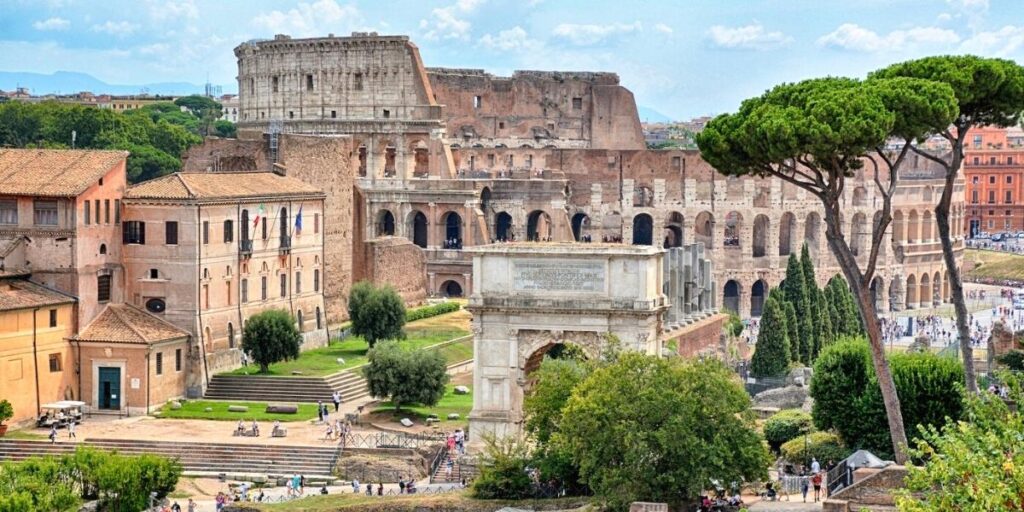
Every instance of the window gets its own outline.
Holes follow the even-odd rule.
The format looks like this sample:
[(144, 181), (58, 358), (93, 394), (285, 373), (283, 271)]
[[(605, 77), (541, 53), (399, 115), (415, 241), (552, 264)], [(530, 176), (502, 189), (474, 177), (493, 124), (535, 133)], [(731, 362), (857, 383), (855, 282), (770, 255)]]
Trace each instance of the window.
[(973, 144), (975, 149), (980, 149), (982, 142), (982, 136), (980, 135), (974, 135), (973, 140)]
[(279, 85), (279, 79), (277, 76), (273, 76), (275, 77), (272, 77), (272, 92), (276, 93), (277, 91), (278, 93)]
[(388, 109), (383, 109), (383, 118), (387, 119), (390, 118), (390, 110)]
[(296, 316), (297, 328), (300, 333), (305, 331), (304, 330), (304, 320), (303, 315), (301, 310), (298, 310)]
[(295, 279), (294, 288), (295, 288), (294, 293), (299, 294), (301, 294), (302, 290), (301, 283), (301, 273), (300, 271), (296, 271), (295, 275)]
[(975, 165), (979, 165), (980, 163), (980, 157), (973, 157), (973, 164)]
[(226, 283), (226, 290), (227, 304), (228, 306), (232, 305), (232, 295), (231, 282), (229, 279)]
[(203, 244), (209, 244), (209, 221), (203, 221), (202, 228), (202, 234)]
[(209, 285), (204, 283), (202, 287), (203, 299), (203, 309), (209, 309)]
[(163, 371), (163, 363), (162, 352), (157, 352), (155, 356), (156, 375), (162, 375)]
[(1013, 165), (1014, 161), (1012, 156), (1007, 156), (1006, 160), (1006, 164), (1009, 165)]
[(1008, 190), (1006, 191), (1005, 192), (1004, 203), (1007, 204), (1012, 204), (1013, 202), (1013, 197), (1012, 191)]
[(332, 110), (331, 113), (331, 118), (333, 119), (337, 117), (337, 112), (334, 110)]
[(153, 268), (149, 270), (149, 279), (159, 279), (159, 273), (158, 269), (154, 268)]
[(223, 225), (224, 233), (224, 243), (231, 243), (233, 240), (233, 235), (234, 231), (233, 224), (233, 220), (225, 220)]
[(313, 276), (313, 286), (314, 292), (319, 292), (320, 288), (320, 270), (318, 269), (314, 269)]
[(91, 225), (91, 203), (88, 201), (83, 201), (83, 215), (84, 225)]
[(320, 219), (318, 213), (314, 213), (314, 234), (319, 233), (319, 223)]
[(121, 220), (120, 209), (120, 200), (115, 198), (114, 202), (114, 206), (115, 224), (120, 224)]
[(255, 94), (255, 80), (256, 79), (252, 78), (250, 80), (250, 93)]
[(61, 358), (59, 353), (49, 354), (49, 370), (51, 373), (62, 372)]
[(103, 186), (104, 182), (103, 181), (103, 177), (99, 178), (98, 184), (99, 186)]
[(240, 284), (240, 293), (241, 297), (240, 299), (243, 304), (248, 302), (248, 283), (247, 279), (241, 279)]
[(107, 249), (106, 244), (101, 244), (99, 248), (99, 254), (103, 255), (107, 254)]
[(488, 154), (487, 158), (488, 160), (488, 166), (492, 168), (495, 164), (495, 155), (493, 154)]
[(503, 122), (499, 122), (498, 124), (498, 128), (501, 129), (505, 129), (505, 123)]
[(0, 203), (0, 224), (17, 225), (18, 223), (18, 215), (17, 200), (2, 200)]
[(180, 373), (182, 365), (182, 349), (175, 349), (175, 371)]
[(293, 119), (294, 117), (294, 113), (293, 111), (289, 111), (288, 116), (289, 114), (289, 119)]
[(53, 328), (57, 326), (58, 320), (58, 311), (55, 309), (49, 309), (49, 327)]
[(1006, 184), (1012, 184), (1012, 176), (1010, 175), (1008, 175), (1004, 178), (1006, 178)]
[(178, 222), (174, 221), (165, 222), (165, 245), (178, 245)]
[(977, 190), (972, 190), (971, 195), (971, 203), (974, 204), (978, 204), (979, 200), (979, 191)]
[(990, 177), (989, 175), (989, 184), (996, 184), (996, 177), (995, 175), (991, 175)]
[(111, 286), (111, 275), (101, 275), (97, 277), (97, 302), (110, 302)]
[(228, 336), (229, 348), (235, 348), (235, 335), (233, 325), (232, 323), (228, 323)]
[(268, 280), (266, 276), (261, 276), (261, 300), (266, 302), (268, 295)]
[(287, 274), (283, 273), (279, 274), (280, 288), (280, 297), (286, 297), (287, 289)]
[(266, 217), (261, 218), (262, 230), (262, 238), (263, 240), (267, 240), (268, 236), (268, 232), (267, 221)]
[(128, 221), (124, 223), (123, 234), (123, 242), (126, 244), (134, 244), (145, 245), (145, 223), (140, 221)]
[(573, 110), (582, 110), (582, 98), (580, 97), (575, 97), (573, 98), (572, 99), (572, 106)]
[(474, 96), (473, 99), (473, 108), (478, 109), (482, 107), (482, 97), (480, 96)]
[(163, 313), (166, 309), (166, 304), (164, 300), (160, 298), (151, 298), (146, 301), (145, 306), (148, 311), (152, 313)]
[(241, 241), (247, 241), (249, 237), (248, 233), (249, 217), (249, 213), (247, 209), (243, 209), (241, 212), (241, 216), (239, 232)]
[(45, 225), (56, 226), (58, 223), (58, 210), (57, 201), (53, 200), (34, 200), (34, 225)]
[(990, 165), (996, 165), (997, 163), (997, 158), (993, 156), (994, 157), (990, 157), (989, 162)]
[(1005, 210), (1005, 216), (1012, 216), (1012, 210)]
[(979, 182), (980, 181), (978, 176), (973, 176), (972, 179), (972, 184), (978, 184)]
[[(109, 199), (104, 199), (104, 223), (109, 225), (111, 220), (110, 213), (110, 208), (111, 204)], [(97, 214), (98, 216), (98, 211)]]
[(353, 89), (360, 92), (363, 88), (363, 77), (362, 73), (355, 73), (353, 76)]
[(306, 77), (306, 90), (308, 91), (312, 91), (314, 90), (314, 86), (313, 75), (311, 74), (307, 74)]
[(94, 202), (94, 207), (95, 223), (100, 225), (101, 219), (101, 212), (100, 199), (95, 199)]
[(995, 204), (996, 202), (996, 192), (994, 191), (989, 191), (988, 198), (988, 204)]

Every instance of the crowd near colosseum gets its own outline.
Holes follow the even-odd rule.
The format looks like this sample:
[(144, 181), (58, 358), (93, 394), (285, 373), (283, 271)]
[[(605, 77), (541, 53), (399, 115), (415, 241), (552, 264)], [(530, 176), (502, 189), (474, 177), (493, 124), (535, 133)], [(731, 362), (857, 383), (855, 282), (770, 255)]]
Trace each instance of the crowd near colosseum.
[[(722, 177), (694, 151), (646, 149), (634, 98), (613, 73), (517, 71), (510, 77), (495, 76), (478, 69), (425, 68), (416, 46), (406, 37), (354, 32), (351, 36), (295, 39), (282, 35), (237, 46), (239, 93), (239, 140), (212, 140), (190, 151), (185, 166), (190, 171), (277, 170), (325, 190), (325, 301), (330, 321), (341, 319), (350, 282), (365, 278), (393, 284), (407, 299), (433, 295), (462, 296), (473, 291), (472, 260), (465, 249), (501, 241), (569, 241), (673, 246), (702, 242), (713, 263), (717, 304), (746, 316), (759, 316), (766, 293), (784, 278), (787, 257), (806, 244), (815, 259), (821, 284), (839, 271), (826, 244), (819, 201), (792, 185), (770, 179)], [(914, 157), (894, 196), (893, 222), (885, 235), (873, 288), (879, 309), (884, 311), (929, 306), (949, 299), (949, 286), (931, 210), (943, 187), (942, 170), (924, 158)], [(851, 248), (865, 260), (881, 200), (871, 177), (860, 177), (846, 188), (843, 229)], [(963, 252), (963, 183), (958, 181), (953, 210), (954, 246)]]

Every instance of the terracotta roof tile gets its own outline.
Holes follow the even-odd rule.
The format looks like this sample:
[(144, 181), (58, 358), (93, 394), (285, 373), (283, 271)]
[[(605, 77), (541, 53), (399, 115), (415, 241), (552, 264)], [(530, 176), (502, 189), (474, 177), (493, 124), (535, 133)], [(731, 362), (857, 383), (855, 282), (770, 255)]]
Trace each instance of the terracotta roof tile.
[(141, 344), (150, 344), (189, 336), (189, 333), (151, 314), (136, 307), (126, 304), (108, 304), (93, 321), (73, 338), (77, 340), (116, 343)]
[(0, 311), (4, 311), (42, 307), (75, 302), (73, 297), (61, 293), (23, 279), (0, 279)]
[(270, 172), (181, 172), (147, 181), (131, 186), (126, 192), (125, 197), (139, 199), (241, 199), (255, 197), (303, 195), (319, 196), (323, 195), (321, 190), (296, 178), (283, 176)]
[(0, 149), (0, 195), (19, 195), (61, 197), (73, 197), (82, 193), (128, 156), (127, 151), (95, 150), (14, 149)]

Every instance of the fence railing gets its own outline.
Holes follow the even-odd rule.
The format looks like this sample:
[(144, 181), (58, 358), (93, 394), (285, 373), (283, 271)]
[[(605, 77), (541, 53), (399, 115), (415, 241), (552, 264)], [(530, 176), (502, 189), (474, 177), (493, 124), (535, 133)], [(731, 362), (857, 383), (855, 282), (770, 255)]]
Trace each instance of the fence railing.
[(853, 469), (845, 459), (827, 472), (826, 481), (827, 496), (831, 496), (853, 483)]
[(410, 434), (378, 432), (374, 433), (350, 433), (344, 438), (343, 448), (404, 448), (413, 449), (445, 442), (446, 438), (443, 434)]

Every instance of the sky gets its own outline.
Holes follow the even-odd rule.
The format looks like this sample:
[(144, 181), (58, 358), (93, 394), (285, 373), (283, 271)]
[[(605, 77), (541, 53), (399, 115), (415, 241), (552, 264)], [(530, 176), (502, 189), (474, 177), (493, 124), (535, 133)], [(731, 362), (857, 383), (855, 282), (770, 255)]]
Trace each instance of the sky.
[(426, 66), (481, 68), (500, 76), (517, 69), (612, 71), (618, 73), (622, 84), (632, 90), (639, 104), (681, 120), (735, 110), (742, 99), (756, 95), (778, 83), (828, 75), (863, 77), (867, 72), (891, 63), (934, 54), (967, 53), (1024, 61), (1024, 0), (439, 0), (308, 0), (292, 2), (264, 0), (0, 0), (0, 71), (50, 72), (81, 71), (113, 85), (184, 81), (225, 85), (224, 91), (236, 90), (233, 48), (245, 41), (281, 33), (299, 37), (346, 35), (355, 30), (408, 35), (416, 43)]

